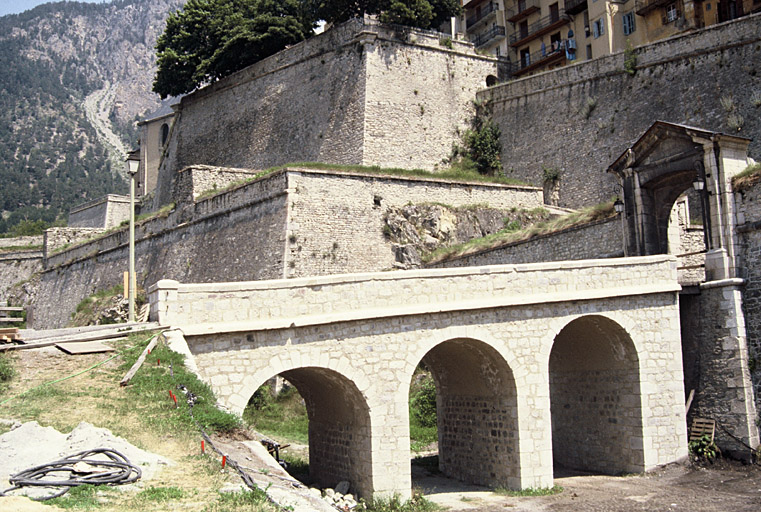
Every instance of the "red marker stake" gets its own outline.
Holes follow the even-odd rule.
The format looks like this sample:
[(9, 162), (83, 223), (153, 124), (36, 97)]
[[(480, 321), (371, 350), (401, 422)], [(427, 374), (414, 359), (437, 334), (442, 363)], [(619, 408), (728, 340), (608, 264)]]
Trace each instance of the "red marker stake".
[(160, 366), (160, 359), (157, 359), (157, 366)]
[(172, 399), (173, 399), (175, 404), (175, 408), (179, 408), (178, 407), (177, 397), (173, 394), (172, 395)]
[(202, 454), (205, 454), (205, 442), (203, 439), (201, 442), (201, 450)]
[(227, 459), (226, 455), (223, 455), (222, 460), (222, 468), (224, 469), (226, 465), (226, 461)]

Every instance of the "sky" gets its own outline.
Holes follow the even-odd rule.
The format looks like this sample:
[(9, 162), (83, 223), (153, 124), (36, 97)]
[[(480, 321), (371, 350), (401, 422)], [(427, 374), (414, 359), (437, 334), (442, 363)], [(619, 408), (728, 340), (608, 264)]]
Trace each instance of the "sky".
[[(9, 14), (16, 14), (31, 9), (36, 6), (41, 4), (50, 2), (52, 0), (0, 0), (0, 17)], [(102, 0), (79, 0), (77, 1), (92, 3), (97, 2), (99, 3), (104, 1)]]

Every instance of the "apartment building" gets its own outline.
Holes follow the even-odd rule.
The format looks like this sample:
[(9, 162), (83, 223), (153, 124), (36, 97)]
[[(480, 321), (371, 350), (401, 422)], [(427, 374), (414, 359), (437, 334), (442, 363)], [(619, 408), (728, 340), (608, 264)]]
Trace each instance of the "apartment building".
[(462, 0), (464, 9), (462, 19), (458, 21), (457, 30), (473, 43), (479, 51), (506, 58), (511, 62), (512, 76), (517, 77), (566, 65), (578, 60), (586, 60), (622, 51), (629, 45), (633, 47), (656, 41), (686, 31), (729, 20), (761, 10), (761, 0), (491, 0)]

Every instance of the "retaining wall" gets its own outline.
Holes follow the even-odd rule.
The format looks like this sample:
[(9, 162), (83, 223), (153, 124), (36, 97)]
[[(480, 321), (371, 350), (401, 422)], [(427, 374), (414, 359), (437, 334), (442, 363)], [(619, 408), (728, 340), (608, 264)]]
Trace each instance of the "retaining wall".
[(612, 218), (576, 227), (550, 234), (538, 236), (526, 241), (510, 243), (427, 265), (429, 267), (462, 267), (501, 264), (530, 263), (541, 261), (551, 261), (574, 260), (618, 257), (623, 255), (621, 218), (617, 216)]
[(485, 86), (487, 75), (497, 75), (497, 62), (494, 58), (477, 55), (471, 44), (454, 41), (451, 48), (440, 44), (439, 36), (413, 30), (398, 31), (381, 25), (365, 25), (353, 20), (296, 45), (183, 98), (171, 133), (165, 158), (160, 169), (155, 205), (165, 204), (173, 200), (169, 194), (172, 175), (183, 167), (200, 164), (218, 166), (262, 169), (291, 162), (315, 161), (338, 164), (359, 164), (431, 169), (451, 152), (452, 143), (457, 139), (456, 128), (465, 126), (471, 113), (471, 101), (477, 90)]
[[(761, 58), (761, 13), (717, 25), (636, 48), (637, 72), (632, 76), (623, 71), (624, 54), (619, 53), (502, 84), (479, 93), (478, 98), (491, 101), (494, 118), (502, 129), (502, 162), (508, 175), (541, 186), (543, 167), (561, 168), (559, 202), (560, 206), (577, 207), (602, 202), (613, 197), (615, 180), (604, 170), (658, 119), (751, 138), (750, 155), (761, 160), (761, 116), (755, 102), (761, 93), (761, 75), (757, 64)], [(737, 115), (743, 118), (742, 126), (736, 127)]]

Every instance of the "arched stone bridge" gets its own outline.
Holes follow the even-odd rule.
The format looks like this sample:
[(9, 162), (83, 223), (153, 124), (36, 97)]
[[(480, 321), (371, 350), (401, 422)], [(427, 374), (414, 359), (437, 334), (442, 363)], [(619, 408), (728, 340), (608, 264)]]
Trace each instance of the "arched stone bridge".
[(354, 492), (364, 496), (397, 493), (409, 498), (411, 487), (408, 392), (415, 368), (423, 361), (433, 374), (436, 385), (440, 468), (444, 474), (470, 483), (517, 488), (553, 486), (553, 465), (610, 473), (641, 472), (687, 455), (676, 263), (672, 256), (649, 257), (362, 274), (240, 283), (185, 284), (163, 280), (150, 289), (153, 318), (184, 333), (174, 345), (189, 352), (189, 361), (230, 409), (240, 414), (257, 388), (278, 373), (296, 386), (306, 402), (309, 418), (310, 471), (317, 482), (326, 486), (348, 479)]

